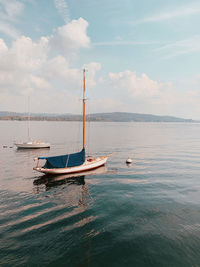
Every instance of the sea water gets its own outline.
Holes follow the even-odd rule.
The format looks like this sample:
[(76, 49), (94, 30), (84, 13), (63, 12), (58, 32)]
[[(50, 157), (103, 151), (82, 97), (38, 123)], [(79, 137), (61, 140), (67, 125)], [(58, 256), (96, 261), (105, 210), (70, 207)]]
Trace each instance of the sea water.
[[(59, 176), (53, 177), (47, 177), (32, 170), (36, 163), (32, 160), (38, 156), (57, 155), (74, 152), (80, 150), (82, 145), (81, 135), (83, 126), (78, 122), (31, 122), (31, 135), (33, 139), (51, 142), (51, 149), (27, 150), (17, 150), (13, 145), (14, 140), (19, 141), (26, 141), (27, 135), (27, 122), (11, 121), (0, 121), (0, 256), (0, 266), (154, 266), (200, 266), (200, 124), (186, 123), (136, 123), (92, 122), (87, 125), (87, 154), (96, 156), (112, 154), (109, 158), (106, 166), (90, 173), (83, 174), (78, 177)], [(125, 163), (128, 156), (134, 161), (130, 166)]]

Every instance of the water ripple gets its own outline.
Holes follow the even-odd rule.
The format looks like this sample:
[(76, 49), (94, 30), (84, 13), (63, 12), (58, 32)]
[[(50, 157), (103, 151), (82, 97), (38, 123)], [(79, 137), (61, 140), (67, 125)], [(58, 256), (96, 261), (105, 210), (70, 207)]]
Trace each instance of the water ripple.
[[(43, 122), (33, 122), (33, 134), (47, 137), (52, 144), (51, 150), (21, 151), (14, 149), (0, 149), (1, 163), (2, 167), (0, 181), (0, 254), (2, 266), (141, 266), (200, 266), (200, 259), (199, 246), (200, 212), (199, 206), (200, 200), (199, 157), (200, 137), (200, 124), (188, 124), (96, 123), (92, 123), (90, 154), (114, 154), (108, 159), (107, 169), (102, 169), (94, 173), (87, 173), (71, 177), (67, 176), (47, 177), (33, 171), (33, 158), (39, 156), (63, 154), (76, 143), (74, 132), (79, 123)], [(12, 132), (23, 136), (22, 130), (23, 122), (2, 122), (1, 138), (6, 143), (11, 143)], [(133, 160), (133, 164), (127, 166), (125, 162), (129, 155)]]

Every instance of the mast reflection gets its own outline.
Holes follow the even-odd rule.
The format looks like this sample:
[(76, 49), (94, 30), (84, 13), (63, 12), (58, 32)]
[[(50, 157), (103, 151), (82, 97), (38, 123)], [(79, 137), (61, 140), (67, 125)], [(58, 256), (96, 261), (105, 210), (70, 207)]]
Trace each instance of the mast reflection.
[[(59, 199), (62, 199), (67, 205), (70, 204), (70, 206), (86, 207), (88, 206), (87, 201), (87, 197), (91, 198), (89, 191), (86, 184), (85, 183), (85, 175), (83, 175), (75, 177), (61, 177), (53, 177), (47, 176), (45, 175), (40, 178), (33, 181), (34, 188), (33, 189), (34, 193), (37, 194), (41, 193), (45, 191), (48, 191), (54, 188), (59, 193), (56, 195), (59, 195)], [(59, 187), (63, 185), (65, 185), (66, 186), (62, 188), (62, 187), (57, 190), (56, 187)], [(62, 192), (60, 190), (61, 188)]]
[[(52, 190), (50, 189), (64, 185), (65, 185), (65, 192), (68, 196), (73, 194), (75, 198), (75, 196), (81, 189), (81, 193), (82, 197), (78, 200), (78, 205), (83, 206), (85, 205), (86, 201), (86, 196), (89, 196), (91, 200), (91, 196), (88, 187), (86, 184), (85, 179), (86, 176), (103, 174), (107, 173), (107, 170), (105, 166), (104, 166), (97, 169), (89, 171), (81, 172), (81, 173), (58, 175), (56, 176), (44, 175), (38, 178), (33, 181), (34, 188), (33, 189), (34, 193), (36, 194), (43, 193), (41, 192)], [(80, 190), (77, 188), (80, 187)]]
[(67, 177), (53, 176), (45, 175), (33, 181), (33, 184), (36, 186), (44, 185), (46, 186), (46, 190), (50, 190), (53, 187), (65, 184), (69, 184), (84, 185), (85, 183), (85, 179), (84, 181), (85, 176), (84, 175), (77, 177)]

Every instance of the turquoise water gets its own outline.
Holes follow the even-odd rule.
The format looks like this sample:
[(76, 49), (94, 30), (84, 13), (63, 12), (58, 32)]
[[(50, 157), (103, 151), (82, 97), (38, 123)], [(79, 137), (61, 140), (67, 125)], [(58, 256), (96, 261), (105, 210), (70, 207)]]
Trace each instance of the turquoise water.
[[(79, 177), (58, 176), (53, 178), (47, 177), (33, 171), (34, 162), (33, 158), (38, 156), (62, 154), (66, 152), (73, 152), (81, 147), (79, 139), (81, 128), (80, 123), (70, 122), (31, 122), (31, 136), (37, 139), (49, 141), (52, 145), (51, 150), (31, 150), (27, 151), (17, 150), (12, 146), (14, 140), (26, 140), (26, 122), (1, 122), (0, 141), (0, 241), (0, 266), (7, 266), (180, 266), (200, 266), (200, 124), (174, 123), (89, 123), (87, 135), (88, 154), (101, 155), (114, 153), (109, 159), (106, 166), (95, 171), (86, 173)], [(133, 164), (128, 166), (124, 163), (128, 156), (133, 159)], [(7, 148), (2, 147), (7, 144)]]

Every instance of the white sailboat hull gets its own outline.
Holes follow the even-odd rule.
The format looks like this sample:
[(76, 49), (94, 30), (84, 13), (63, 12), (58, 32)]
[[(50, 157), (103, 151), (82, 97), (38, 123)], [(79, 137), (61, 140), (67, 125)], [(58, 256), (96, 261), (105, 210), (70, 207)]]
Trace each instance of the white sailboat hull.
[(78, 173), (90, 170), (95, 169), (99, 167), (104, 165), (106, 162), (108, 158), (107, 156), (102, 156), (104, 157), (100, 157), (93, 159), (89, 159), (85, 161), (83, 165), (73, 167), (63, 168), (48, 169), (41, 167), (34, 167), (33, 170), (47, 174), (57, 174), (55, 175), (62, 174), (67, 174)]
[(49, 143), (39, 142), (28, 142), (26, 143), (15, 143), (16, 147), (20, 149), (30, 149), (45, 148), (49, 148), (50, 146), (50, 144)]

